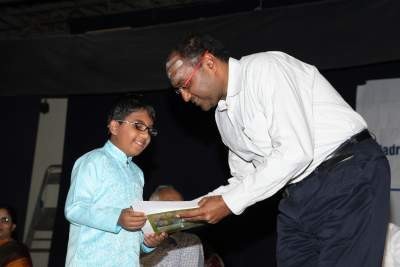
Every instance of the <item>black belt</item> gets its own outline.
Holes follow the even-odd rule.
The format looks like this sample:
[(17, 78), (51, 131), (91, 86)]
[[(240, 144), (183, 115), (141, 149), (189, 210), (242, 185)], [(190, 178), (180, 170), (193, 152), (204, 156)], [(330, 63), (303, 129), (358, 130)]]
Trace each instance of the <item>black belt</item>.
[(361, 142), (368, 139), (372, 138), (367, 129), (364, 130), (354, 135), (347, 140), (343, 143), (328, 156), (326, 160), (321, 163), (316, 169), (316, 172), (329, 170), (335, 166), (339, 163), (352, 158), (353, 157), (353, 153), (352, 149), (353, 145)]
[[(366, 129), (354, 135), (347, 140), (343, 143), (328, 156), (326, 160), (321, 163), (314, 171), (315, 172), (328, 171), (334, 167), (338, 164), (352, 158), (354, 153), (352, 149), (353, 145), (361, 142), (368, 139), (372, 138), (367, 129)], [(283, 192), (283, 197), (289, 197), (289, 192), (288, 187), (286, 187)], [(289, 186), (299, 184), (305, 180), (309, 177), (311, 177), (311, 173), (309, 176), (298, 182), (293, 184), (289, 184)]]

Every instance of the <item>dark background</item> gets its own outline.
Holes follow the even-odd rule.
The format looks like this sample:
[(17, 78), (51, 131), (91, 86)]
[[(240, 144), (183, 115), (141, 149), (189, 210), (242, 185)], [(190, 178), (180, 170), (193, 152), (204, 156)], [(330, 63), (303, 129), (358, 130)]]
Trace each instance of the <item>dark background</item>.
[[(154, 26), (114, 32), (94, 34), (83, 34), (87, 30), (95, 30), (102, 27), (107, 17), (71, 21), (73, 31), (70, 35), (21, 38), (0, 40), (0, 110), (2, 124), (0, 134), (3, 149), (0, 155), (1, 169), (0, 202), (12, 203), (16, 207), (20, 226), (24, 225), (32, 168), (39, 114), (40, 101), (42, 97), (68, 97), (68, 109), (63, 158), (63, 173), (59, 198), (59, 205), (50, 257), (49, 266), (59, 267), (64, 265), (68, 236), (68, 224), (63, 215), (63, 209), (73, 163), (81, 155), (92, 149), (103, 145), (106, 139), (106, 113), (113, 100), (122, 93), (134, 91), (142, 93), (155, 106), (157, 113), (156, 125), (160, 132), (145, 152), (133, 160), (144, 170), (145, 178), (144, 199), (160, 184), (173, 184), (188, 200), (201, 195), (224, 183), (229, 176), (226, 148), (222, 144), (215, 125), (213, 112), (203, 112), (179, 99), (169, 87), (164, 74), (163, 63), (168, 51), (185, 32), (196, 30), (211, 32), (221, 39), (237, 58), (250, 53), (268, 50), (282, 50), (318, 67), (344, 98), (354, 107), (357, 87), (367, 80), (400, 77), (400, 37), (397, 33), (400, 5), (398, 1), (317, 1), (311, 4), (269, 8), (256, 12), (192, 20), (176, 23)], [(195, 230), (205, 243), (216, 250), (223, 258), (227, 266), (275, 266), (275, 225), (277, 205), (280, 197), (280, 193), (249, 208), (241, 216), (231, 216), (218, 224)], [(192, 10), (184, 10), (185, 14), (197, 14)], [(122, 20), (115, 20), (120, 24), (112, 26), (123, 26)], [(17, 235), (20, 239), (24, 235), (20, 230)]]
[[(144, 93), (143, 94), (155, 107), (157, 111), (156, 125), (160, 133), (144, 153), (133, 160), (144, 170), (145, 178), (144, 198), (147, 198), (158, 184), (171, 184), (181, 191), (186, 199), (191, 199), (207, 192), (224, 183), (229, 176), (227, 161), (227, 152), (221, 141), (215, 125), (213, 112), (203, 112), (191, 105), (184, 103), (171, 89)], [(0, 155), (2, 171), (1, 201), (15, 204), (18, 210), (20, 225), (24, 225), (24, 219), (29, 189), (40, 99), (33, 96), (1, 97), (0, 112), (4, 115), (2, 131), (0, 133), (4, 149)], [(231, 216), (220, 223), (195, 231), (202, 239), (222, 256), (227, 266), (275, 266), (275, 225), (277, 205), (280, 195), (278, 194), (249, 208), (241, 216)], [(110, 94), (108, 95), (90, 95), (69, 97), (63, 161), (64, 170), (59, 201), (59, 206), (50, 258), (50, 266), (63, 266), (64, 262), (68, 237), (68, 224), (63, 215), (63, 209), (73, 163), (80, 155), (92, 149), (103, 145), (107, 137), (106, 114), (110, 105), (118, 95)], [(394, 62), (322, 72), (354, 108), (356, 93), (356, 86), (370, 79), (400, 77), (400, 62)]]

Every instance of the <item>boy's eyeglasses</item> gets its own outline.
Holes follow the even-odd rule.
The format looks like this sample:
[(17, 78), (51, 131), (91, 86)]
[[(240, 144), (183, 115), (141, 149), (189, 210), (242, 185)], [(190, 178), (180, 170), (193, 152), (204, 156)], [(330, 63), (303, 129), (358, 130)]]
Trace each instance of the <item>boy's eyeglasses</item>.
[(140, 131), (144, 131), (143, 132), (147, 130), (150, 135), (154, 137), (157, 136), (158, 132), (157, 129), (149, 127), (143, 123), (141, 122), (133, 122), (125, 120), (116, 120), (117, 122), (130, 124), (131, 126)]
[(4, 217), (0, 217), (0, 223), (5, 224), (7, 224), (11, 222), (11, 221), (10, 217), (6, 216)]

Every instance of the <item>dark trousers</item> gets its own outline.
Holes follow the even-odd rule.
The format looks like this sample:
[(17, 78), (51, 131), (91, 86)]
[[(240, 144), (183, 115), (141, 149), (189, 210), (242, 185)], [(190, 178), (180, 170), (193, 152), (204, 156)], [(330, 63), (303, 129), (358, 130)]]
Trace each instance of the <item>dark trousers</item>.
[(352, 146), (353, 157), (343, 162), (336, 164), (333, 168), (315, 171), (298, 183), (290, 185), (285, 189), (286, 195), (279, 204), (278, 227), (277, 262), (279, 267), (297, 266), (304, 267), (311, 267), (315, 266), (328, 267), (334, 266), (341, 267), (381, 267), (389, 215), (390, 181), (390, 170), (387, 159), (383, 154), (379, 145), (372, 139), (367, 139)]

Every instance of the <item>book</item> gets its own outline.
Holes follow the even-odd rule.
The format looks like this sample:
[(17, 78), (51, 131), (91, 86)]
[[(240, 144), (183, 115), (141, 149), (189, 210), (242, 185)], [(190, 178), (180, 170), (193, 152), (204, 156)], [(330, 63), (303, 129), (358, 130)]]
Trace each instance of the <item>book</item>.
[(133, 203), (132, 208), (135, 210), (144, 212), (147, 216), (147, 220), (145, 226), (141, 229), (145, 234), (166, 232), (167, 233), (171, 233), (205, 225), (205, 223), (199, 222), (190, 222), (176, 216), (181, 211), (193, 209), (198, 207), (197, 201), (137, 201), (139, 202)]
[(174, 211), (169, 211), (147, 215), (148, 220), (151, 226), (153, 231), (156, 233), (166, 232), (170, 234), (174, 232), (188, 229), (204, 225), (204, 223), (192, 222), (186, 221), (176, 216), (177, 213), (183, 210), (172, 210)]

